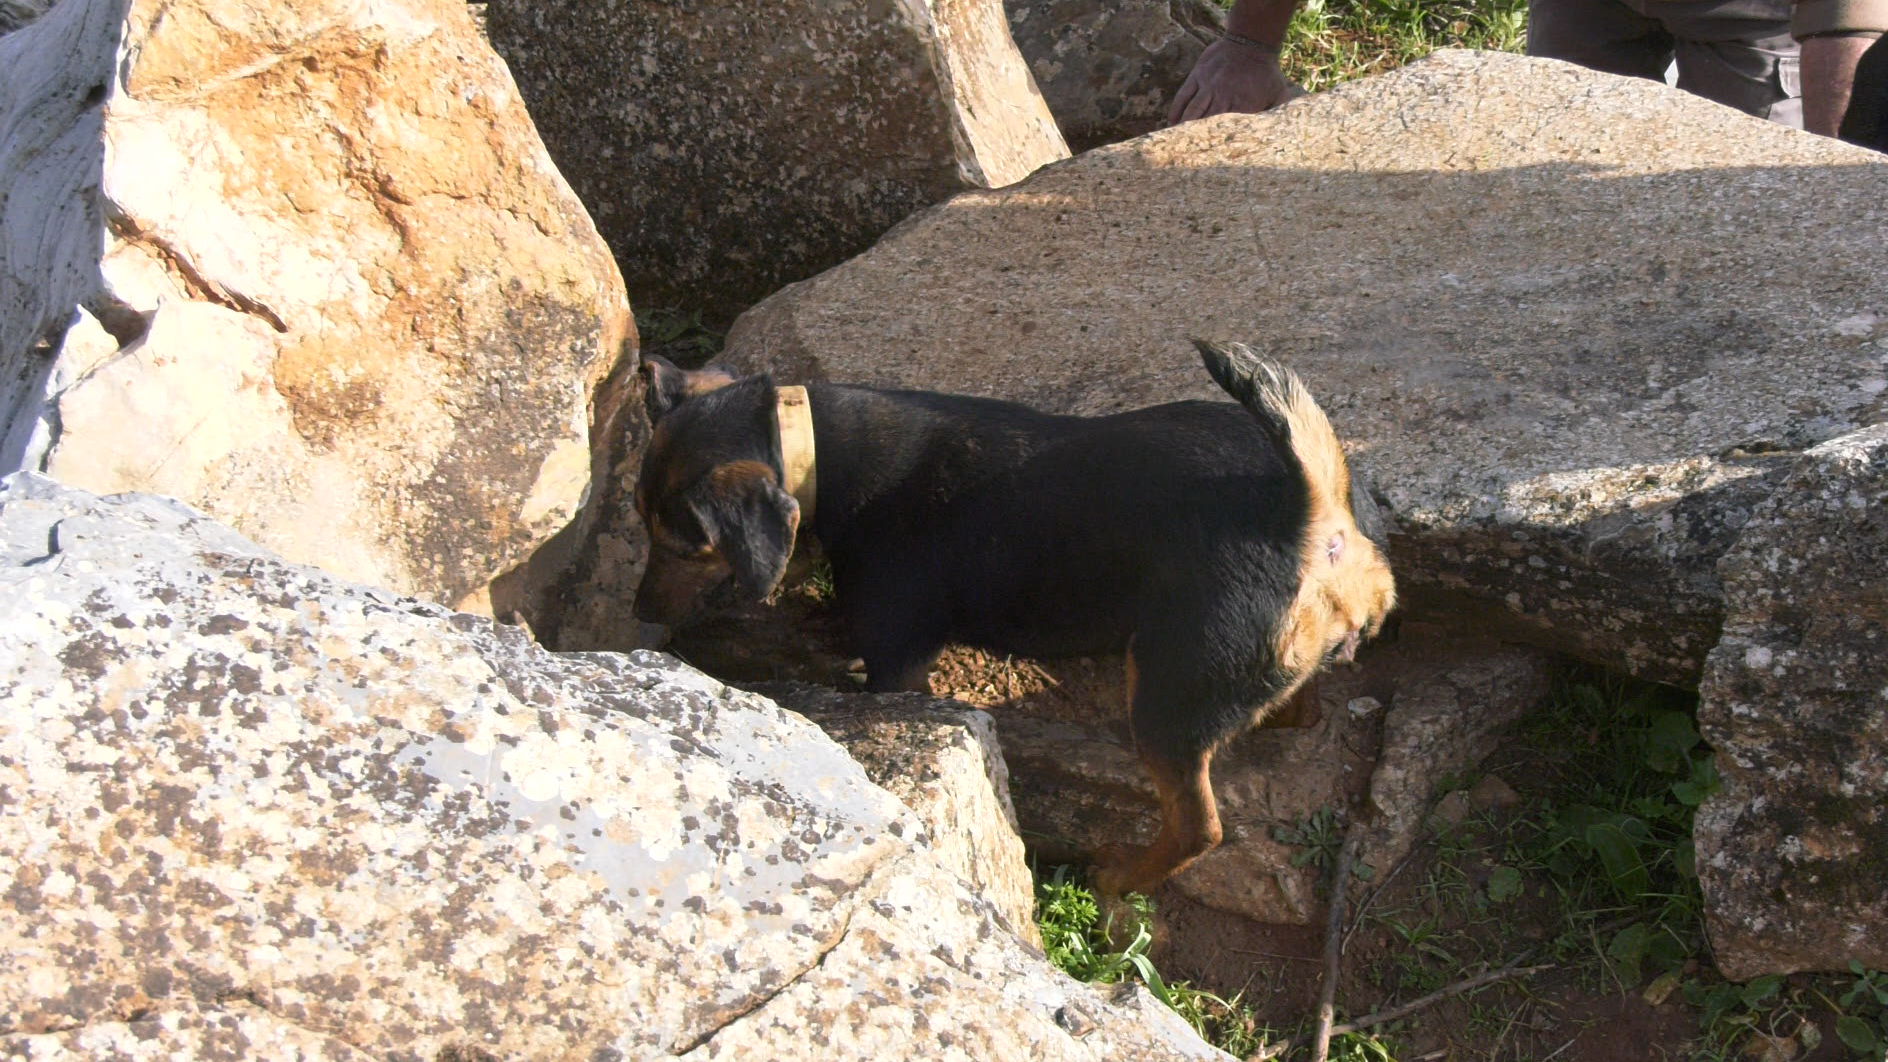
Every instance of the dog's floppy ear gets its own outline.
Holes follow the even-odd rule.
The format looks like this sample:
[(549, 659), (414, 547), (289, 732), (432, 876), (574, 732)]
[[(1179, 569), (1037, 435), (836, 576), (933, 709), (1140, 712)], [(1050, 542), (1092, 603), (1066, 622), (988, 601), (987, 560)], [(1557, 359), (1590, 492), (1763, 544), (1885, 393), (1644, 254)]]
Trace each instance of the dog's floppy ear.
[(653, 423), (683, 401), (735, 382), (737, 378), (725, 368), (709, 366), (693, 371), (682, 370), (660, 355), (644, 355), (640, 368), (646, 381), (645, 400), (649, 420)]
[(689, 498), (696, 517), (728, 564), (745, 599), (763, 599), (783, 579), (794, 546), (800, 515), (798, 503), (779, 486), (772, 468), (757, 461), (737, 461), (716, 468)]

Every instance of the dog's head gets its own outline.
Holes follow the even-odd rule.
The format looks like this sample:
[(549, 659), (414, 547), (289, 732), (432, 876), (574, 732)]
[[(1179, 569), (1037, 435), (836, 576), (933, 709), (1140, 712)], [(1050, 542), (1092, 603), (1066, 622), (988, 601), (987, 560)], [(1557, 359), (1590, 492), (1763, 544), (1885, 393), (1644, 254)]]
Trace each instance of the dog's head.
[(649, 533), (650, 553), (634, 606), (638, 619), (682, 627), (719, 611), (765, 598), (783, 578), (801, 518), (797, 502), (781, 488), (781, 454), (776, 422), (777, 389), (766, 374), (738, 380), (718, 369), (686, 373), (656, 358), (657, 365), (645, 364), (650, 408), (655, 424), (636, 488), (635, 503)]

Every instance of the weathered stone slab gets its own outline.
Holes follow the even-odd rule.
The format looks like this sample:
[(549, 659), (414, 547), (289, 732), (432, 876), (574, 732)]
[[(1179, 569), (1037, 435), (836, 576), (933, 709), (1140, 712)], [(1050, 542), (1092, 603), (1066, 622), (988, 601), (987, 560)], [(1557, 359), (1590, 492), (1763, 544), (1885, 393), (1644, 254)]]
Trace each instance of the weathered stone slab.
[(1730, 979), (1807, 969), (1845, 969), (1851, 959), (1875, 969), (1888, 968), (1888, 669), (1888, 426), (1879, 426), (1819, 445), (1795, 463), (1719, 565), (1729, 604), (1723, 639), (1710, 655), (1701, 692), (1700, 731), (1717, 749), (1722, 788), (1701, 807), (1696, 824), (1698, 862), (1714, 956)]
[(1206, 45), (1216, 39), (1224, 24), (1224, 10), (1211, 0), (1004, 0), (1012, 36), (1071, 149), (1079, 151), (1146, 133), (1164, 125), (1171, 102)]
[(1403, 637), (1422, 639), (1406, 656), (1423, 662), (1401, 673), (1383, 715), (1378, 761), (1371, 776), (1367, 798), (1373, 812), (1358, 852), (1381, 882), (1422, 837), (1425, 820), (1437, 806), (1437, 795), (1447, 779), (1469, 771), (1493, 752), (1503, 729), (1546, 702), (1559, 661), (1542, 652), (1520, 646), (1484, 644), (1469, 649), (1461, 632), (1433, 631), (1422, 637), (1406, 622)]
[(913, 810), (929, 837), (932, 856), (996, 908), (1012, 933), (1040, 947), (1040, 933), (1034, 921), (1034, 887), (1010, 795), (1008, 770), (991, 717), (986, 712), (921, 694), (847, 694), (805, 683), (764, 683), (751, 687), (782, 706), (806, 715), (860, 763), (867, 776)]
[(196, 1053), (203, 1044), (231, 1057), (522, 1058), (1016, 1059), (1224, 1059), (1144, 995), (1118, 1004), (1052, 970), (928, 852), (920, 823), (809, 722), (657, 654), (549, 654), (512, 628), (286, 563), (183, 505), (147, 495), (94, 498), (30, 474), (0, 484), (0, 818), (0, 1056)]
[(570, 178), (620, 262), (637, 304), (699, 307), (725, 319), (779, 287), (849, 258), (911, 212), (967, 188), (1002, 186), (1068, 152), (1008, 33), (1000, 0), (847, 0), (817, 3), (756, 0), (682, 4), (636, 0), (600, 5), (579, 0), (494, 5), (487, 16), (491, 39), (509, 63), (560, 168)]
[(0, 186), (7, 188), (0, 239), (0, 470), (32, 468), (98, 491), (149, 490), (187, 499), (294, 559), (441, 601), (477, 604), (487, 584), (571, 520), (588, 482), (591, 390), (634, 339), (620, 276), (580, 204), (551, 166), (503, 64), (479, 39), (461, 2), (420, 0), (243, 5), (145, 0), (72, 0), (0, 42)]
[(1258, 115), (1224, 115), (1091, 152), (1007, 190), (964, 194), (902, 226), (867, 254), (772, 298), (743, 317), (727, 339), (734, 366), (852, 382), (996, 395), (1087, 414), (1183, 398), (1222, 399), (1185, 340), (1190, 335), (1238, 337), (1283, 358), (1305, 377), (1394, 514), (1391, 551), (1406, 602), (1467, 598), (1530, 628), (1535, 639), (1647, 677), (1695, 685), (1724, 613), (1715, 565), (1790, 453), (1888, 417), (1888, 281), (1877, 236), (1888, 224), (1888, 161), (1874, 153), (1777, 127), (1659, 85), (1501, 54), (1449, 52)]
[(77, 1028), (34, 1035), (6, 1036), (0, 1032), (0, 1050), (10, 1059), (29, 1059), (35, 1062), (74, 1062), (109, 1059), (121, 1062), (171, 1062), (178, 1059), (292, 1059), (298, 1062), (369, 1062), (374, 1056), (356, 1049), (340, 1036), (304, 1028), (239, 999), (214, 1007), (168, 1006), (121, 1021), (105, 1021)]

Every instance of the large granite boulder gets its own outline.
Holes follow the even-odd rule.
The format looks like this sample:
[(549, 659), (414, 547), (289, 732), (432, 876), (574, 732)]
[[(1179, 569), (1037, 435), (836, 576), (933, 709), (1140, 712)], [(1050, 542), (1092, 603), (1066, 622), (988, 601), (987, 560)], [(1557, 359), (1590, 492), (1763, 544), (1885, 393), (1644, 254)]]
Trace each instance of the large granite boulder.
[(676, 4), (653, 0), (533, 0), (492, 5), (487, 21), (493, 44), (510, 64), (546, 142), (616, 253), (637, 305), (696, 307), (724, 320), (787, 282), (801, 279), (857, 253), (911, 212), (967, 188), (1003, 186), (1068, 152), (1009, 35), (1000, 0), (846, 0), (816, 3), (755, 0)]
[(203, 0), (69, 0), (26, 28), (0, 38), (0, 186), (6, 189), (0, 241), (0, 470), (32, 468), (95, 491), (148, 490), (186, 499), (289, 557), (437, 601), (477, 605), (488, 583), (572, 520), (589, 480), (592, 389), (634, 340), (623, 287), (607, 249), (545, 153), (503, 64), (477, 37), (463, 4), (444, 0), (325, 1), (232, 6)]
[(1059, 411), (1094, 413), (1182, 398), (1225, 398), (1200, 369), (1187, 335), (1238, 337), (1282, 357), (1303, 375), (1393, 512), (1392, 558), (1408, 605), (1465, 601), (1527, 626), (1538, 641), (1651, 678), (1695, 686), (1725, 612), (1715, 564), (1794, 451), (1888, 417), (1881, 311), (1888, 294), (1878, 234), (1888, 225), (1888, 158), (1762, 122), (1653, 82), (1609, 77), (1560, 63), (1492, 53), (1443, 52), (1416, 64), (1255, 115), (1226, 115), (1095, 150), (1007, 190), (964, 194), (903, 225), (867, 254), (775, 296), (741, 318), (727, 339), (729, 361), (781, 375), (1007, 396)]
[(1149, 132), (1164, 125), (1172, 101), (1203, 50), (1224, 29), (1224, 9), (1212, 0), (1004, 0), (1012, 36), (1071, 149), (1078, 151)]
[(151, 496), (92, 497), (29, 474), (0, 485), (0, 770), (0, 1056), (58, 1055), (374, 1058), (1163, 1059), (1223, 1059), (1144, 993), (1104, 994), (1067, 980), (1007, 930), (990, 905), (936, 863), (919, 821), (807, 721), (656, 654), (551, 655), (512, 628), (286, 563), (184, 506)]
[(501, 618), (526, 625), (545, 646), (560, 651), (625, 651), (659, 646), (663, 629), (638, 622), (633, 615), (635, 596), (648, 555), (647, 530), (633, 503), (643, 454), (652, 431), (644, 401), (644, 381), (634, 362), (626, 360), (597, 387), (592, 432), (591, 490), (577, 519), (531, 555), (528, 562), (500, 576), (491, 586), (492, 611)]
[(1888, 968), (1888, 660), (1888, 426), (1879, 426), (1819, 445), (1794, 464), (1719, 565), (1729, 607), (1722, 642), (1711, 652), (1701, 693), (1700, 722), (1703, 735), (1720, 750), (1721, 789), (1701, 807), (1696, 824), (1698, 863), (1713, 951), (1726, 975), (1737, 980), (1768, 972), (1844, 968), (1851, 959), (1875, 969)]
[(1888, 222), (1888, 168), (1881, 156), (1765, 123), (1650, 82), (1607, 77), (1562, 64), (1498, 54), (1448, 53), (1257, 116), (1220, 116), (1093, 152), (1008, 190), (964, 195), (903, 226), (871, 253), (757, 306), (728, 337), (731, 362), (780, 374), (1013, 396), (1056, 410), (1092, 413), (1215, 393), (1183, 339), (1190, 334), (1239, 336), (1281, 355), (1307, 378), (1394, 516), (1390, 547), (1409, 614), (1444, 609), (1648, 678), (1704, 688), (1703, 719), (1726, 783), (1699, 818), (1698, 839), (1712, 931), (1729, 974), (1844, 965), (1884, 940), (1879, 918), (1884, 677), (1880, 668), (1880, 425), (1888, 422), (1888, 280), (1877, 235)]

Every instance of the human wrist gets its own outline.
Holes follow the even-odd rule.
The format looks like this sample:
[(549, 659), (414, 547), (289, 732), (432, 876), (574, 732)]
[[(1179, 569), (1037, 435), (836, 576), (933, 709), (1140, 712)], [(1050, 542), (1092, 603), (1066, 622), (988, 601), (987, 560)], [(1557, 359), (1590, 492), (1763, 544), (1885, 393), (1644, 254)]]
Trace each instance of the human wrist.
[(1243, 34), (1230, 31), (1221, 31), (1220, 40), (1234, 44), (1245, 50), (1276, 60), (1281, 53), (1282, 45), (1268, 43), (1262, 40)]

